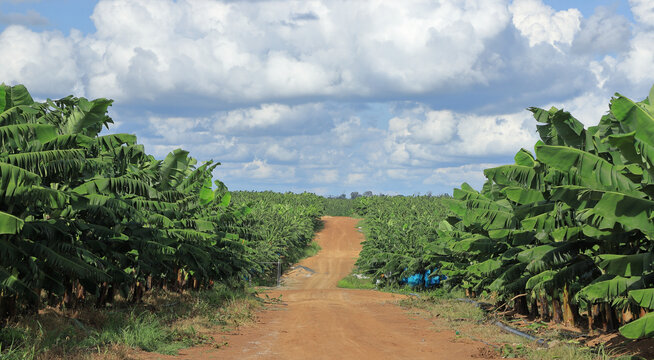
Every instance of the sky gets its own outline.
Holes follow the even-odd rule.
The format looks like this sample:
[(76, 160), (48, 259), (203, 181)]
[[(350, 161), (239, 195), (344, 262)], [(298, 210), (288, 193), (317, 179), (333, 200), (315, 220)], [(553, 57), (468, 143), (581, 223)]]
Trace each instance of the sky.
[(232, 190), (308, 191), (323, 195), (370, 191), (387, 194), (450, 193), (464, 181), (480, 189), (485, 168), (513, 163), (513, 155), (521, 148), (532, 150), (537, 139), (536, 123), (526, 107), (564, 108), (587, 126), (596, 125), (616, 91), (637, 101), (645, 98), (654, 83), (654, 0), (440, 0), (422, 1), (280, 0), (220, 1), (198, 0), (0, 0), (0, 83), (25, 85), (36, 99), (61, 98), (71, 94), (92, 99), (102, 97), (115, 99), (109, 113), (115, 123), (106, 133), (134, 133), (149, 153), (161, 158), (176, 148), (183, 148), (200, 161), (211, 160), (222, 162), (213, 174)]

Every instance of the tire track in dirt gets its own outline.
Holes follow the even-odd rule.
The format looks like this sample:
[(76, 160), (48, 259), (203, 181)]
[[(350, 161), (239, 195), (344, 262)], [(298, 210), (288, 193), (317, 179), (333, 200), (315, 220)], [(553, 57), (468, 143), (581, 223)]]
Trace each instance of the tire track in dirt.
[(356, 231), (357, 219), (342, 217), (324, 217), (325, 227), (315, 238), (322, 248), (316, 256), (302, 260), (299, 264), (316, 272), (314, 273), (298, 267), (284, 277), (284, 284), (280, 289), (266, 292), (271, 298), (281, 296), (282, 302), (258, 314), (256, 323), (241, 328), (234, 334), (213, 334), (216, 339), (226, 339), (228, 345), (218, 349), (208, 346), (201, 346), (181, 350), (180, 355), (173, 357), (151, 354), (143, 358), (199, 360), (220, 359), (345, 359), (481, 359), (485, 345), (465, 339), (456, 339), (454, 332), (437, 332), (430, 329), (430, 321), (420, 318), (412, 318), (395, 303), (403, 296), (369, 290), (337, 289), (337, 282), (351, 272), (361, 247), (363, 235)]

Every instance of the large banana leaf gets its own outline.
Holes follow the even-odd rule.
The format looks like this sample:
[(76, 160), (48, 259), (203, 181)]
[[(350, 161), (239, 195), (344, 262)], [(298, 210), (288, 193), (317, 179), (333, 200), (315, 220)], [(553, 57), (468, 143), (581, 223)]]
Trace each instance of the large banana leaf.
[(0, 84), (0, 113), (4, 112), (7, 106), (6, 93), (6, 85), (3, 83), (4, 84)]
[(536, 153), (539, 161), (546, 163), (549, 166), (562, 171), (569, 172), (575, 169), (575, 173), (581, 181), (581, 185), (594, 189), (599, 189), (609, 191), (616, 191), (636, 197), (644, 197), (644, 194), (639, 191), (639, 185), (634, 183), (619, 171), (617, 167), (600, 157), (584, 151), (563, 146), (555, 146), (541, 145), (536, 147)]
[(538, 190), (531, 189), (527, 189), (520, 187), (507, 187), (502, 189), (502, 193), (504, 193), (508, 199), (522, 205), (534, 203), (546, 200), (545, 199), (542, 192)]
[(15, 216), (0, 211), (0, 234), (17, 234), (22, 228), (24, 224), (23, 220)]
[(504, 262), (498, 259), (489, 259), (480, 263), (469, 266), (467, 270), (469, 274), (474, 274), (480, 276), (488, 276), (494, 273), (502, 268), (504, 264)]
[(649, 288), (647, 289), (634, 290), (629, 292), (629, 297), (640, 306), (644, 308), (650, 309), (654, 309), (654, 288)]
[(160, 175), (161, 179), (161, 190), (167, 190), (175, 186), (183, 176), (188, 168), (190, 160), (188, 156), (188, 151), (177, 149), (167, 155), (161, 165)]
[(617, 98), (612, 101), (611, 106), (611, 111), (619, 122), (625, 133), (634, 132), (635, 138), (651, 147), (654, 147), (654, 118), (653, 114), (645, 110), (643, 105), (640, 105), (625, 97), (619, 94), (616, 94)]
[(638, 164), (641, 168), (647, 170), (651, 177), (654, 176), (654, 146), (645, 143), (636, 138), (636, 132), (634, 131), (629, 133), (609, 136), (608, 141), (611, 145), (619, 149), (622, 156), (628, 161), (634, 164)]
[(31, 96), (25, 86), (21, 85), (9, 86), (2, 84), (0, 87), (4, 88), (5, 106), (5, 110), (9, 108), (24, 105), (32, 105), (34, 102)]
[(588, 212), (602, 217), (604, 226), (608, 228), (612, 228), (614, 223), (621, 223), (627, 230), (638, 229), (651, 237), (654, 237), (654, 224), (651, 219), (654, 208), (654, 201), (615, 192), (606, 191), (599, 202)]
[(643, 338), (650, 337), (654, 336), (654, 312), (653, 312), (646, 315), (619, 328), (620, 333), (625, 337), (631, 339), (638, 339)]
[(529, 151), (523, 148), (522, 148), (515, 154), (514, 158), (516, 165), (531, 167), (533, 168), (536, 164), (534, 157)]
[(600, 255), (599, 257), (602, 261), (597, 265), (601, 268), (608, 274), (618, 275), (623, 277), (634, 276), (640, 276), (654, 269), (654, 256), (650, 253), (644, 253), (640, 254), (626, 255), (608, 254)]
[(589, 285), (580, 290), (576, 295), (576, 298), (583, 299), (591, 303), (602, 302), (607, 302), (611, 301), (617, 297), (626, 295), (628, 291), (643, 288), (645, 285), (640, 276), (624, 277), (606, 274), (598, 278)]
[(52, 140), (57, 137), (56, 128), (55, 126), (47, 124), (16, 124), (12, 125), (0, 126), (0, 146), (1, 146), (10, 141), (17, 143), (22, 141), (37, 140), (42, 143), (45, 143)]
[(5, 200), (24, 193), (30, 190), (31, 187), (40, 184), (41, 179), (38, 175), (14, 165), (0, 162), (0, 199), (5, 199)]
[(519, 186), (525, 188), (536, 189), (540, 189), (543, 185), (540, 177), (536, 170), (533, 166), (515, 165), (504, 165), (493, 168), (485, 169), (484, 174), (487, 178), (498, 184), (508, 186)]
[(96, 136), (100, 131), (103, 125), (109, 121), (108, 115), (106, 115), (108, 107), (112, 104), (113, 100), (103, 99), (102, 98), (89, 101), (84, 98), (80, 98), (77, 106), (73, 111), (66, 119), (61, 128), (62, 134), (74, 134), (81, 133), (88, 136)]

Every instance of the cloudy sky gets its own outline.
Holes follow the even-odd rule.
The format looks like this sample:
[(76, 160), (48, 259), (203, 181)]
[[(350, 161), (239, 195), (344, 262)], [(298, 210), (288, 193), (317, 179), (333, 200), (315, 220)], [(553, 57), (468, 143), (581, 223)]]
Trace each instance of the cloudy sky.
[(116, 0), (0, 0), (0, 82), (25, 84), (36, 99), (59, 98), (72, 94), (89, 98), (106, 97), (116, 100), (109, 113), (116, 123), (109, 131), (135, 133), (148, 152), (160, 158), (178, 146), (200, 160), (212, 159), (223, 163), (214, 174), (232, 189), (310, 191), (327, 195), (369, 190), (378, 193), (447, 193), (464, 181), (480, 188), (483, 168), (509, 163), (521, 147), (531, 149), (536, 140), (535, 122), (525, 107), (564, 107), (586, 125), (596, 124), (615, 91), (641, 101), (654, 83), (654, 0), (495, 0), (363, 1), (341, 0), (302, 1)]

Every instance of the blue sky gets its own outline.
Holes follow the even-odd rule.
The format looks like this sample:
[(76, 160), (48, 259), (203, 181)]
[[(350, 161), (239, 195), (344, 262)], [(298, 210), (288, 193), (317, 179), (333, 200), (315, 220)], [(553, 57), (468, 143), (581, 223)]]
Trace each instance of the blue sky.
[(148, 152), (160, 158), (180, 146), (200, 160), (212, 159), (223, 163), (214, 174), (231, 188), (336, 194), (370, 190), (376, 193), (449, 193), (464, 180), (480, 188), (484, 168), (512, 162), (513, 155), (522, 147), (530, 149), (536, 141), (535, 122), (524, 108), (558, 106), (570, 111), (587, 125), (594, 125), (607, 108), (611, 95), (616, 91), (639, 100), (645, 97), (654, 82), (654, 2), (646, 0), (553, 1), (541, 0), (342, 1), (330, 0), (303, 1), (115, 0), (85, 1), (78, 0), (0, 0), (0, 47), (3, 51), (0, 82), (25, 84), (37, 99), (58, 98), (71, 94), (92, 98), (107, 97), (116, 100), (109, 113), (117, 124), (108, 131), (135, 133)]

